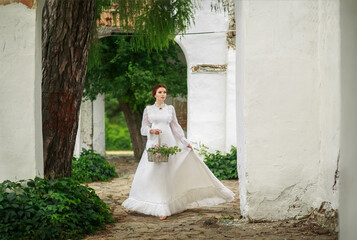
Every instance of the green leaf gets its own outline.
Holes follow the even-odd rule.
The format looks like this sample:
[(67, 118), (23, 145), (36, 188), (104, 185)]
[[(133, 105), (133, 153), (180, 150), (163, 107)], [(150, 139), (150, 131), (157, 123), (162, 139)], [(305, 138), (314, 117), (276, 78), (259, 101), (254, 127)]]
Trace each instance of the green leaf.
[(9, 193), (7, 196), (7, 200), (10, 202), (12, 202), (16, 197), (16, 193), (12, 192), (13, 193)]

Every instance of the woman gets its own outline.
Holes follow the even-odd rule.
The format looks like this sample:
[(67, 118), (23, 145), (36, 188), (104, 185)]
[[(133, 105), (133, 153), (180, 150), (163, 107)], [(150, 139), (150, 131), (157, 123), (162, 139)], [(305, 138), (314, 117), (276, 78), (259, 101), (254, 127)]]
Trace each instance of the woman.
[(184, 132), (178, 123), (174, 107), (164, 103), (167, 95), (167, 89), (165, 85), (158, 84), (153, 87), (152, 94), (156, 100), (154, 105), (147, 106), (144, 111), (141, 130), (141, 134), (147, 137), (146, 149), (147, 149), (158, 143), (159, 133), (161, 136), (161, 144), (165, 144), (169, 146), (179, 146), (182, 150), (169, 158), (168, 162), (155, 163), (148, 161), (147, 151), (145, 150), (140, 161), (133, 180), (129, 198), (125, 200), (122, 204), (127, 209), (150, 215), (158, 216), (163, 220), (173, 214), (178, 213), (193, 207), (210, 206), (226, 202), (231, 202), (234, 198), (234, 193), (224, 186), (212, 173), (199, 157), (193, 151), (191, 146), (188, 141), (184, 136)]

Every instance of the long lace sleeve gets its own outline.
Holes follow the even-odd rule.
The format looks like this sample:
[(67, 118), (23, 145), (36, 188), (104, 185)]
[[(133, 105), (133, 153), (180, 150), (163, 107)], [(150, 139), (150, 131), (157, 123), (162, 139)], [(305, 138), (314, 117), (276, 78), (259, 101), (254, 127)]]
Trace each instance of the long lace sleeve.
[(171, 130), (172, 128), (173, 135), (179, 139), (185, 146), (188, 146), (190, 144), (188, 140), (185, 138), (183, 129), (182, 128), (179, 124), (177, 119), (175, 110), (173, 106), (171, 106), (172, 108), (172, 120), (170, 124)]
[(148, 117), (148, 113), (147, 106), (144, 110), (142, 121), (141, 129), (141, 133), (143, 136), (147, 136), (151, 133), (149, 133), (151, 127), (151, 123), (149, 121)]

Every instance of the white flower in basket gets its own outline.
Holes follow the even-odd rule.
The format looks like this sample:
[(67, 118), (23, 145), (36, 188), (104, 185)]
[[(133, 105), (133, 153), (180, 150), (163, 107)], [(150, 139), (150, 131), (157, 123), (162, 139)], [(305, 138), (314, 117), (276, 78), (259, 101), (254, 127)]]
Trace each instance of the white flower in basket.
[(169, 156), (181, 151), (181, 149), (177, 147), (179, 146), (169, 147), (165, 144), (161, 145), (161, 134), (159, 134), (159, 144), (155, 145), (147, 150), (148, 154), (148, 161), (151, 162), (168, 162)]

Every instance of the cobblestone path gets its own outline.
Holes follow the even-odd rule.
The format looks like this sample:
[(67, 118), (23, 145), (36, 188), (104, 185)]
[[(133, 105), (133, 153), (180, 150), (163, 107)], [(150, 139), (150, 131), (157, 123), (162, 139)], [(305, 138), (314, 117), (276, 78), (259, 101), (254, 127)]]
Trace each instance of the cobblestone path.
[(219, 205), (214, 207), (191, 209), (179, 214), (174, 215), (169, 217), (165, 220), (161, 220), (157, 217), (149, 216), (125, 210), (120, 204), (128, 197), (132, 180), (138, 163), (134, 159), (112, 156), (106, 158), (116, 167), (119, 177), (110, 182), (98, 182), (89, 184), (101, 198), (105, 202), (111, 207), (116, 223), (107, 226), (106, 230), (99, 232), (95, 235), (89, 236), (84, 239), (88, 240), (141, 239), (212, 239), (219, 240), (223, 239), (272, 240), (298, 240), (302, 239), (311, 240), (327, 240), (337, 239), (336, 235), (330, 235), (310, 222), (304, 221), (292, 220), (272, 222), (250, 223), (246, 220), (242, 219), (239, 210), (238, 185), (238, 181), (234, 180), (222, 181), (222, 183), (236, 193), (236, 198), (234, 202)]

